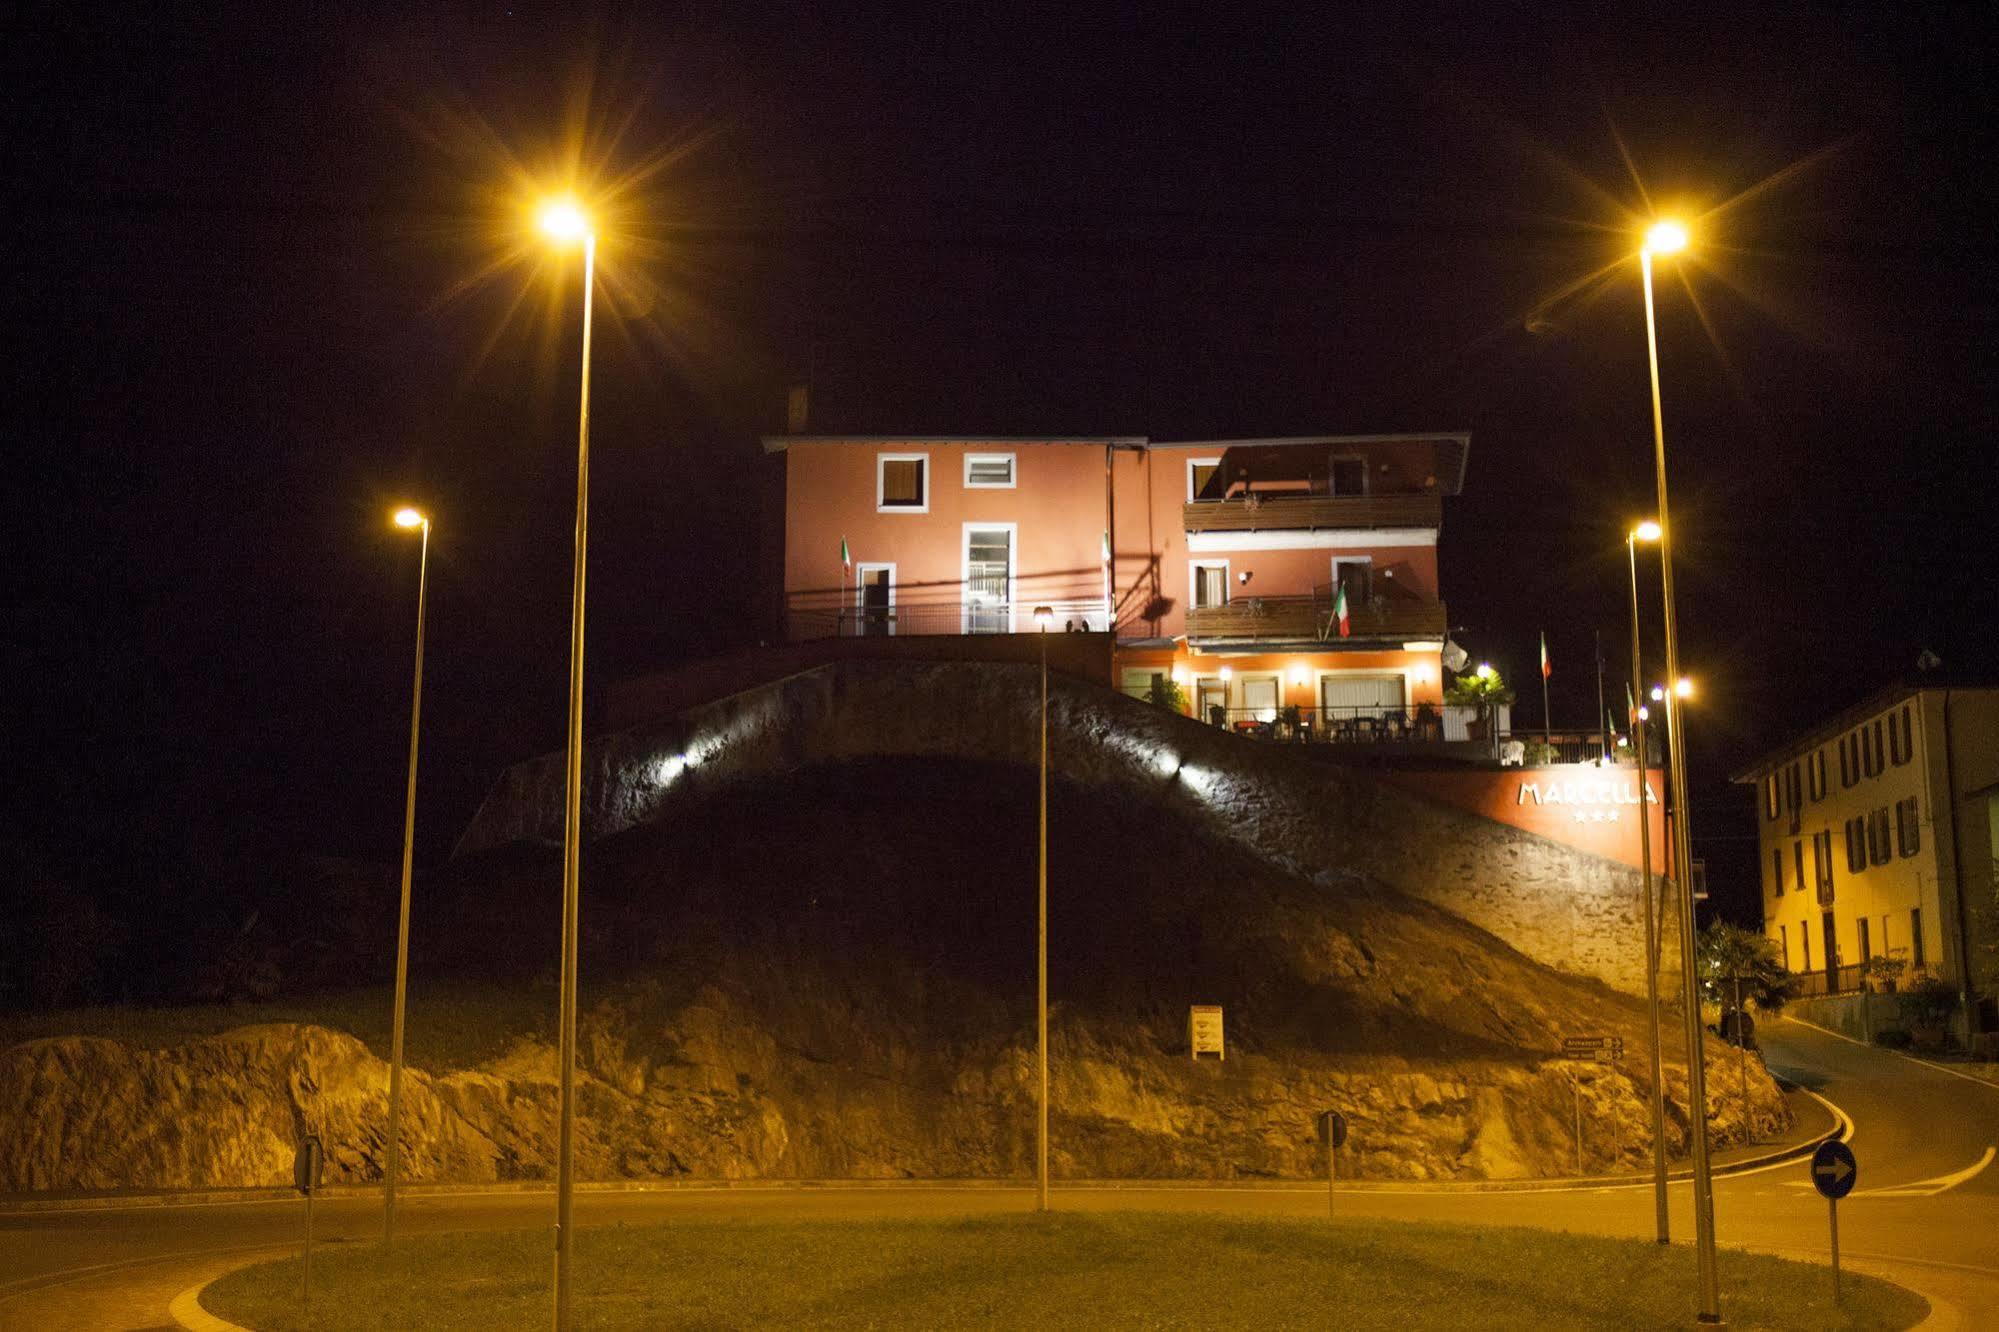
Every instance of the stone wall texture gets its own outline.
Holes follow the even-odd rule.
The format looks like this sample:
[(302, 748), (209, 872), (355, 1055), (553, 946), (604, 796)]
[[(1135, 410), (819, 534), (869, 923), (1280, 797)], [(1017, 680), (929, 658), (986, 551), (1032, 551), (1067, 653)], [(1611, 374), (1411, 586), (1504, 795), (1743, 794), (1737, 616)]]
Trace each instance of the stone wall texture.
[[(1062, 781), (1140, 793), (1169, 816), (1191, 819), (1267, 863), (1331, 889), (1387, 887), (1442, 908), (1489, 932), (1533, 960), (1634, 994), (1643, 992), (1643, 907), (1637, 870), (1435, 801), (1364, 769), (1312, 763), (1266, 742), (1235, 736), (1098, 686), (1051, 672), (1048, 729), (1051, 767)], [(586, 837), (595, 839), (670, 817), (714, 791), (814, 764), (898, 756), (1038, 763), (1041, 673), (1032, 666), (1000, 663), (854, 661), (825, 665), (653, 722), (600, 737), (585, 748), (583, 805)], [(562, 834), (563, 764), (559, 753), (522, 763), (504, 773), (459, 842), (461, 856), (517, 843), (558, 844)], [(1678, 984), (1677, 922), (1669, 891), (1662, 921), (1662, 989), (1674, 994)]]

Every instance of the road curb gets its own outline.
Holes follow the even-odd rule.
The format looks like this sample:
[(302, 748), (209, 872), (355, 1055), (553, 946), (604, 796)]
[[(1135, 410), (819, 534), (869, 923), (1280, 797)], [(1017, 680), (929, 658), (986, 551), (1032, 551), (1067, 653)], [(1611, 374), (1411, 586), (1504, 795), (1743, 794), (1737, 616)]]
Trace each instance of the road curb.
[(252, 1332), (250, 1330), (212, 1315), (199, 1303), (200, 1296), (217, 1278), (212, 1279), (182, 1291), (169, 1304), (168, 1313), (178, 1326), (191, 1332)]

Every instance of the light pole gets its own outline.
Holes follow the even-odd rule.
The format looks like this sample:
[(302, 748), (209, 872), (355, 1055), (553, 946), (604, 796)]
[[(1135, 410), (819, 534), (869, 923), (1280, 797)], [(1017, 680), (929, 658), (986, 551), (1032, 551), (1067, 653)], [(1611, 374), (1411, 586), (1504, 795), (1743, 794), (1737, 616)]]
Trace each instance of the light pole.
[(555, 1266), (555, 1328), (564, 1332), (571, 1326), (571, 1248), (573, 1236), (573, 1156), (575, 1100), (574, 1076), (577, 1014), (582, 702), (587, 541), (591, 321), (596, 237), (586, 216), (574, 201), (562, 200), (545, 204), (538, 218), (543, 231), (559, 243), (582, 241), (584, 260), (583, 307), (576, 514), (575, 520), (567, 741), (559, 1023), (559, 1108)]
[[(1664, 1112), (1660, 1013), (1658, 987), (1659, 945), (1655, 921), (1649, 824), (1649, 752), (1645, 727), (1646, 711), (1641, 705), (1633, 717), (1633, 739), (1637, 760), (1638, 809), (1645, 941), (1646, 990), (1650, 1033), (1651, 1103), (1656, 1238), (1659, 1244), (1670, 1243), (1666, 1152), (1663, 1134)], [(1634, 690), (1643, 693), (1635, 545), (1640, 541), (1654, 541), (1661, 535), (1659, 525), (1648, 520), (1636, 526), (1626, 535), (1630, 573), (1632, 677)]]
[(420, 530), (419, 591), (410, 730), (394, 992), (385, 1171), (384, 1244), (393, 1245), (396, 1189), (399, 1177), (399, 1123), (404, 1050), (409, 935), (412, 883), (413, 841), (427, 585), (427, 555), (430, 521), (425, 514), (406, 506), (393, 514), (394, 523), (405, 530)]
[(1037, 1211), (1049, 1210), (1049, 1092), (1048, 1051), (1047, 874), (1048, 698), (1047, 631), (1053, 621), (1052, 607), (1038, 606), (1033, 613), (1040, 642), (1041, 692), (1038, 861), (1037, 965), (1037, 1060), (1038, 1070)]

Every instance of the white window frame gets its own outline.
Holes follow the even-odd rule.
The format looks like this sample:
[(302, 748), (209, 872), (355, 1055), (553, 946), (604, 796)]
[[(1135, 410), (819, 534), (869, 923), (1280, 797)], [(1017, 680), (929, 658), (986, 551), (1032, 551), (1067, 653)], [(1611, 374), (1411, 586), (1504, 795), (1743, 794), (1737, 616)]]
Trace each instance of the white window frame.
[[(1018, 462), (1016, 453), (1002, 453), (967, 453), (964, 457), (964, 487), (968, 489), (1017, 489)], [(972, 474), (973, 464), (981, 462), (988, 463), (1002, 461), (1007, 464), (1007, 479), (1002, 482), (974, 481)]]
[(1219, 456), (1187, 458), (1186, 463), (1186, 484), (1187, 502), (1197, 502), (1197, 497), (1194, 482), (1194, 469), (1199, 466), (1213, 466), (1217, 468), (1221, 465), (1222, 460)]
[[(1284, 676), (1282, 671), (1260, 671), (1236, 672), (1230, 684), (1232, 693), (1230, 704), (1231, 710), (1249, 714), (1250, 706), (1247, 701), (1247, 684), (1253, 681), (1270, 681), (1274, 686), (1273, 722), (1286, 706)], [(1249, 718), (1253, 720), (1264, 720), (1260, 718)]]
[(1364, 455), (1345, 453), (1329, 455), (1328, 464), (1328, 494), (1333, 497), (1344, 497), (1355, 492), (1343, 492), (1335, 489), (1334, 472), (1335, 465), (1342, 462), (1360, 462), (1362, 485), (1358, 494), (1364, 496), (1371, 493), (1371, 480), (1368, 460)]
[(1233, 679), (1224, 679), (1218, 672), (1194, 676), (1189, 687), (1189, 700), (1197, 720), (1205, 724), (1209, 721), (1202, 708), (1201, 700), (1203, 686), (1212, 686), (1220, 691), (1221, 703), (1225, 710), (1233, 709), (1232, 689)]
[(897, 622), (894, 614), (898, 579), (896, 564), (892, 562), (872, 561), (856, 561), (854, 567), (854, 584), (853, 591), (857, 630), (865, 613), (863, 576), (869, 570), (886, 570), (888, 574), (888, 615), (887, 634), (893, 637), (897, 632)]
[[(913, 453), (878, 453), (876, 459), (876, 512), (881, 513), (924, 514), (929, 512), (929, 503), (935, 478), (928, 452)], [(916, 461), (922, 463), (922, 480), (923, 488), (922, 503), (918, 505), (896, 504), (892, 505), (884, 503), (885, 473), (884, 464), (892, 461), (899, 462)]]
[(1224, 607), (1233, 599), (1233, 589), (1230, 582), (1231, 572), (1229, 560), (1189, 559), (1189, 594), (1187, 602), (1188, 609), (1203, 608), (1198, 601), (1199, 571), (1204, 568), (1220, 567), (1223, 571)]
[[(1331, 596), (1336, 600), (1340, 583), (1338, 567), (1342, 564), (1361, 564), (1367, 566), (1368, 576), (1368, 596), (1372, 596), (1374, 591), (1373, 568), (1374, 560), (1372, 555), (1335, 555), (1330, 558)], [(1360, 608), (1349, 606), (1350, 612)]]
[(970, 583), (970, 562), (969, 555), (970, 535), (975, 531), (1003, 530), (1009, 533), (1008, 552), (1008, 594), (1006, 632), (1019, 632), (1019, 596), (1018, 575), (1019, 535), (1017, 522), (981, 521), (962, 522), (960, 543), (961, 569), (961, 634), (971, 634), (972, 605), (969, 601)]
[(1313, 682), (1313, 709), (1320, 712), (1325, 708), (1323, 685), (1328, 677), (1362, 677), (1383, 678), (1398, 675), (1402, 682), (1402, 708), (1406, 711), (1412, 709), (1411, 672), (1390, 667), (1366, 668), (1318, 668)]

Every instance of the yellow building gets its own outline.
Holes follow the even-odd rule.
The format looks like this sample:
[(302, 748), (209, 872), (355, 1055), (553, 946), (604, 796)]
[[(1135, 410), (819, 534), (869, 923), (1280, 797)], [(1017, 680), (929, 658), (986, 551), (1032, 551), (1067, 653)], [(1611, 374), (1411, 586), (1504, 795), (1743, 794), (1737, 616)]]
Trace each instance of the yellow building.
[(1777, 943), (1804, 996), (1856, 994), (1867, 988), (1863, 970), (1870, 958), (1885, 956), (1905, 962), (1902, 985), (1921, 975), (1939, 976), (1958, 988), (1977, 1031), (1994, 1028), (1993, 995), (1999, 992), (1999, 899), (1995, 899), (1995, 854), (1999, 854), (1999, 686), (1949, 684), (1939, 675), (1926, 673), (1896, 683), (1764, 756), (1733, 778), (1756, 791), (1765, 934)]

